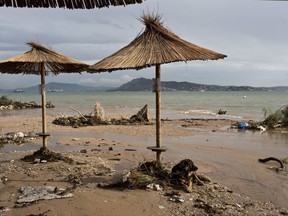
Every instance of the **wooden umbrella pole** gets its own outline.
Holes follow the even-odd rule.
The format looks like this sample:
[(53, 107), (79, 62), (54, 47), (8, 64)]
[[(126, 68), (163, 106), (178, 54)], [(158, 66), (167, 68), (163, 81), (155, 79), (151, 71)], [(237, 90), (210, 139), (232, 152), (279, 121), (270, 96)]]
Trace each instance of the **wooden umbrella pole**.
[[(161, 147), (161, 95), (160, 91), (161, 93), (160, 72), (160, 64), (156, 65), (156, 72), (155, 70), (156, 81), (155, 85), (156, 85), (156, 122), (156, 147), (159, 148)], [(156, 151), (156, 160), (160, 162), (161, 158), (160, 159), (161, 151)]]
[(43, 147), (45, 149), (47, 149), (47, 144), (46, 127), (46, 99), (45, 82), (45, 67), (44, 63), (42, 63), (41, 68), (41, 87), (42, 105), (42, 129)]

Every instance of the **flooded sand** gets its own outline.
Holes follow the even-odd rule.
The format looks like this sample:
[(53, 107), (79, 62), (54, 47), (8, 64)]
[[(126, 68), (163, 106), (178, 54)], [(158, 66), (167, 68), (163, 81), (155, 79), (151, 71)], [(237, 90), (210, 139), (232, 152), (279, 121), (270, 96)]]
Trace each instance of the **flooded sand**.
[[(199, 172), (205, 173), (215, 181), (220, 182), (229, 187), (236, 192), (246, 195), (254, 199), (264, 201), (270, 201), (275, 204), (283, 207), (288, 208), (288, 175), (286, 171), (276, 173), (275, 170), (267, 169), (270, 167), (279, 167), (279, 163), (269, 162), (265, 164), (257, 162), (259, 158), (274, 157), (281, 159), (288, 157), (288, 134), (279, 132), (250, 132), (246, 130), (229, 129), (230, 120), (199, 120), (191, 119), (187, 121), (180, 120), (166, 121), (162, 121), (162, 145), (167, 147), (168, 151), (162, 154), (163, 162), (171, 162), (175, 163), (184, 158), (191, 158), (199, 168)], [(48, 149), (58, 151), (79, 151), (83, 149), (89, 150), (96, 149), (102, 149), (103, 157), (111, 146), (115, 152), (121, 152), (122, 158), (119, 162), (117, 169), (129, 168), (146, 159), (155, 159), (155, 154), (147, 149), (148, 146), (155, 146), (155, 125), (112, 126), (114, 125), (77, 128), (59, 126), (49, 123), (48, 128), (52, 135), (48, 140)], [(2, 117), (1, 121), (2, 125), (2, 133), (24, 129), (27, 131), (37, 131), (41, 126), (41, 117), (23, 116), (21, 118), (13, 117)], [(29, 150), (38, 150), (41, 146), (42, 140), (35, 140), (21, 146), (11, 145), (4, 145), (0, 152), (24, 151)], [(125, 156), (125, 149), (128, 148), (136, 149), (134, 156), (128, 160)], [(53, 116), (48, 116), (48, 122), (52, 122)], [(78, 138), (78, 141), (73, 141), (73, 138)], [(2, 156), (0, 161), (6, 159)]]
[[(199, 167), (199, 171), (201, 171), (201, 166), (209, 165), (212, 166), (208, 175), (217, 182), (221, 182), (235, 191), (256, 199), (264, 201), (270, 201), (275, 204), (288, 208), (288, 170), (277, 172), (269, 167), (279, 167), (279, 163), (275, 162), (268, 162), (265, 164), (258, 162), (259, 158), (275, 157), (278, 158), (286, 158), (288, 154), (288, 134), (274, 133), (252, 133), (247, 131), (239, 132), (236, 129), (234, 133), (215, 133), (211, 132), (209, 136), (195, 136), (188, 138), (179, 138), (178, 142), (170, 139), (166, 141), (167, 145), (171, 151), (166, 152), (168, 157), (176, 157), (181, 155), (182, 158), (193, 158), (193, 160), (200, 162)], [(178, 143), (176, 145), (171, 143)]]
[[(265, 133), (234, 130), (229, 130), (229, 134), (225, 131), (210, 132), (203, 134), (200, 132), (193, 136), (173, 137), (163, 137), (162, 142), (169, 150), (161, 155), (165, 162), (174, 161), (178, 161), (185, 158), (191, 158), (199, 168), (199, 172), (205, 173), (215, 181), (221, 182), (235, 191), (242, 194), (261, 201), (269, 201), (277, 205), (288, 208), (288, 171), (277, 171), (268, 168), (280, 166), (275, 162), (259, 163), (258, 159), (267, 157), (286, 158), (288, 154), (288, 133)], [(149, 136), (138, 136), (104, 133), (105, 134), (90, 133), (84, 134), (80, 132), (75, 132), (72, 134), (68, 132), (54, 132), (52, 137), (49, 141), (49, 149), (59, 151), (78, 151), (82, 149), (92, 150), (95, 146), (94, 140), (102, 140), (105, 144), (97, 148), (107, 151), (109, 146), (113, 146), (114, 150), (123, 151), (127, 148), (132, 148), (142, 155), (138, 160), (143, 160), (146, 158), (153, 159), (155, 154), (146, 149), (155, 143), (155, 137)], [(64, 137), (72, 137), (85, 138), (93, 140), (84, 146), (79, 144), (70, 145), (60, 144), (56, 140), (60, 140)], [(40, 146), (36, 144), (29, 143), (21, 146), (5, 145), (0, 152), (35, 150)], [(129, 168), (137, 163), (130, 161), (122, 160), (122, 165), (117, 166), (117, 169)]]

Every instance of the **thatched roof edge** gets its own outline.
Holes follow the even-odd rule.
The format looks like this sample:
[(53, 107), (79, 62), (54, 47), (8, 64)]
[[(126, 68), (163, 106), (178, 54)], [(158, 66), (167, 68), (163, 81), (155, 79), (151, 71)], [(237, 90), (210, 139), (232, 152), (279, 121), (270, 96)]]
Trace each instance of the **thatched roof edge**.
[(90, 66), (87, 70), (89, 72), (110, 72), (116, 70), (123, 70), (134, 69), (139, 70), (144, 68), (161, 64), (184, 61), (185, 62), (193, 60), (213, 60), (222, 59), (228, 56), (199, 46), (191, 43), (180, 38), (171, 31), (164, 27), (160, 16), (156, 16), (152, 15), (143, 15), (141, 20), (146, 26), (144, 32), (140, 32), (136, 38), (129, 44), (113, 54)]
[(51, 72), (56, 75), (60, 73), (70, 73), (79, 72), (85, 71), (88, 65), (75, 59), (69, 57), (58, 53), (52, 50), (45, 47), (39, 43), (35, 42), (28, 42), (27, 45), (31, 46), (31, 50), (24, 53), (2, 61), (0, 63), (0, 73), (4, 73), (17, 74), (21, 73), (26, 74), (38, 74), (42, 71), (42, 67), (43, 63), (47, 72)]
[(54, 8), (75, 9), (90, 9), (106, 7), (115, 6), (124, 6), (132, 4), (139, 4), (146, 0), (32, 0), (34, 1), (28, 0), (0, 0), (0, 7), (4, 7), (4, 6), (8, 7), (21, 8), (27, 7), (28, 8)]

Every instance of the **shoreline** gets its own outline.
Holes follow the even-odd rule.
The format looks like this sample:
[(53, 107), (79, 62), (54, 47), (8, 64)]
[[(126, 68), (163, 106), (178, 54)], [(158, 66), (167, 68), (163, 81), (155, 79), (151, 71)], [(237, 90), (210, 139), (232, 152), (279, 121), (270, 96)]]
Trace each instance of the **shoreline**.
[[(285, 204), (288, 197), (288, 187), (282, 184), (288, 176), (283, 174), (277, 174), (272, 170), (266, 169), (270, 166), (278, 166), (272, 163), (266, 164), (257, 164), (257, 158), (265, 156), (264, 153), (277, 153), (279, 157), (285, 156), (285, 141), (279, 146), (283, 146), (277, 151), (272, 152), (273, 145), (269, 148), (269, 140), (273, 143), (280, 138), (274, 134), (246, 133), (242, 131), (227, 129), (232, 120), (223, 119), (219, 120), (195, 119), (188, 122), (177, 120), (162, 121), (162, 142), (170, 149), (161, 155), (164, 163), (170, 166), (185, 158), (191, 158), (199, 168), (199, 173), (207, 174), (212, 180), (223, 183), (234, 191), (245, 196), (250, 193), (255, 196), (248, 195), (253, 199), (265, 202), (273, 201), (277, 205), (288, 208)], [(76, 129), (71, 127), (55, 125), (51, 123), (55, 116), (47, 116), (47, 128), (52, 136), (48, 140), (48, 147), (66, 147), (60, 151), (73, 156), (80, 160), (100, 160), (119, 172), (137, 165), (141, 161), (149, 159), (155, 159), (155, 154), (146, 149), (155, 143), (155, 125), (146, 125), (118, 126), (114, 125), (102, 126), (90, 126)], [(0, 135), (6, 132), (17, 131), (28, 132), (33, 131), (38, 133), (41, 128), (41, 117), (33, 116), (12, 116), (10, 117), (0, 117)], [(148, 207), (140, 200), (147, 196), (146, 191), (131, 191), (133, 197), (129, 191), (124, 194), (113, 190), (108, 192), (97, 188), (93, 182), (93, 173), (90, 169), (89, 174), (90, 181), (88, 189), (85, 187), (77, 189), (74, 199), (81, 204), (80, 196), (85, 200), (91, 195), (95, 200), (99, 199), (90, 193), (95, 190), (106, 196), (106, 192), (112, 196), (114, 192), (120, 196), (127, 196), (133, 203), (138, 202), (137, 206), (149, 215)], [(162, 202), (170, 207), (164, 211), (160, 211), (158, 206), (153, 207), (154, 211), (159, 212), (155, 215), (164, 215), (180, 207), (159, 198), (159, 193), (152, 194), (148, 194), (156, 201)], [(2, 167), (12, 160), (18, 160), (16, 154), (26, 154), (32, 151), (17, 151), (13, 153), (0, 153), (1, 157), (0, 163)], [(48, 201), (41, 201), (35, 206), (30, 206), (26, 209), (21, 207), (22, 213), (29, 209), (33, 212), (35, 208), (43, 203), (65, 203), (69, 206), (66, 199)], [(32, 178), (23, 173), (18, 175), (10, 171), (7, 176), (15, 182), (17, 178)], [(36, 151), (41, 146), (42, 139), (32, 140)], [(3, 198), (1, 202), (11, 207), (15, 197), (7, 203)], [(272, 178), (276, 183), (269, 185), (265, 178)], [(260, 190), (262, 186), (264, 191), (268, 189), (269, 198)], [(23, 162), (17, 162), (17, 166), (20, 170)], [(87, 149), (87, 154), (80, 153), (81, 149)], [(42, 172), (49, 174), (43, 167), (38, 175)], [(125, 149), (135, 149), (136, 151), (125, 151)], [(105, 209), (107, 216), (111, 209)], [(108, 151), (109, 147), (113, 147), (113, 151)], [(256, 145), (246, 144), (248, 141)], [(36, 175), (34, 180), (41, 178)], [(32, 169), (36, 165), (30, 164)], [(97, 169), (95, 164), (94, 175)], [(94, 215), (90, 212), (85, 215)], [(17, 187), (23, 183), (18, 182)], [(18, 191), (14, 189), (14, 195)], [(134, 213), (140, 213), (133, 209)], [(116, 209), (113, 215), (117, 215)], [(75, 150), (66, 151), (70, 148)], [(60, 184), (68, 185), (65, 182)], [(47, 178), (42, 183), (47, 182)]]

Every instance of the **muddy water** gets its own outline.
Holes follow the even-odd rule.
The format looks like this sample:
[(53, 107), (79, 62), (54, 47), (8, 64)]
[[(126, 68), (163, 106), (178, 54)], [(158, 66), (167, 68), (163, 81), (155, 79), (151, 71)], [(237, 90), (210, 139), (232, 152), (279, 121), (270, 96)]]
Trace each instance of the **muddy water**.
[[(165, 138), (164, 136), (161, 143), (170, 149), (162, 155), (165, 161), (178, 161), (185, 158), (191, 158), (199, 168), (199, 172), (206, 172), (214, 180), (222, 183), (235, 191), (255, 199), (265, 201), (270, 201), (275, 204), (284, 207), (288, 209), (288, 171), (277, 172), (268, 168), (279, 167), (278, 162), (268, 162), (265, 164), (258, 162), (258, 158), (274, 157), (281, 158), (288, 157), (288, 134), (274, 133), (252, 133), (248, 131), (240, 131), (236, 130), (229, 133), (221, 132), (205, 134), (205, 136), (200, 134), (190, 137), (173, 137)], [(73, 137), (97, 138), (111, 140), (115, 140), (119, 143), (125, 143), (125, 146), (119, 145), (114, 146), (116, 150), (123, 150), (128, 146), (142, 152), (146, 155), (154, 156), (154, 153), (149, 152), (146, 147), (155, 145), (155, 137), (145, 137), (110, 134), (89, 134), (73, 133)], [(53, 137), (49, 140), (49, 147), (51, 150), (66, 151), (73, 151), (83, 149), (91, 149), (96, 146), (84, 146), (77, 145), (69, 146), (56, 144), (61, 137), (66, 137), (70, 134), (62, 133), (53, 133)], [(19, 151), (39, 149), (39, 145), (29, 143), (21, 146), (7, 145), (0, 149), (1, 152)], [(124, 166), (130, 166), (125, 161)]]
[(280, 158), (284, 158), (288, 157), (288, 134), (251, 133), (235, 131), (237, 132), (227, 134), (211, 133), (208, 137), (198, 136), (194, 136), (190, 138), (179, 138), (178, 142), (170, 139), (166, 141), (168, 146), (172, 150), (166, 153), (172, 157), (179, 155), (184, 158), (189, 157), (196, 161), (200, 161), (199, 168), (201, 172), (201, 165), (205, 169), (205, 165), (209, 164), (212, 171), (209, 175), (213, 179), (222, 183), (234, 190), (250, 197), (265, 201), (270, 201), (283, 207), (288, 208), (288, 171), (277, 172), (268, 168), (280, 166), (277, 162), (268, 162), (265, 164), (258, 162), (258, 158), (275, 157)]

